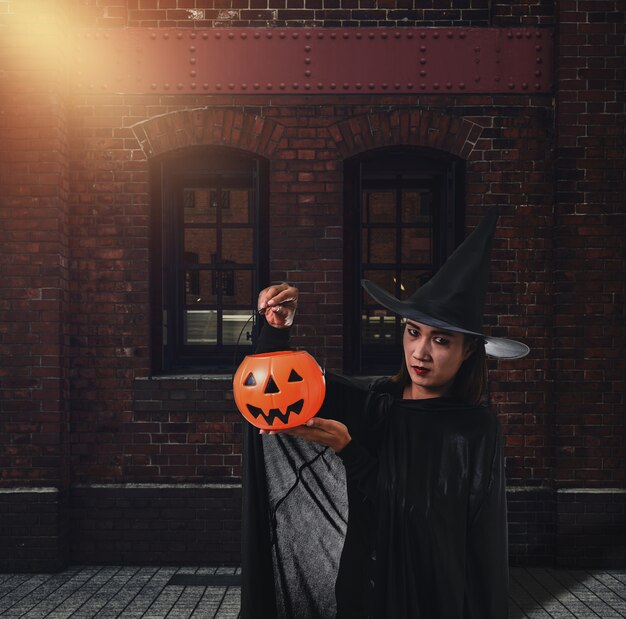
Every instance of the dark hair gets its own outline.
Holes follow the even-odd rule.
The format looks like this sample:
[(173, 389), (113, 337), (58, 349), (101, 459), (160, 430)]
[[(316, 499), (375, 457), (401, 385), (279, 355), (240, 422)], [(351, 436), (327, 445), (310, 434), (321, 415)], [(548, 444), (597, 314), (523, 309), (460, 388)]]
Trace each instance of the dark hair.
[[(464, 334), (464, 345), (469, 345), (473, 347), (473, 352), (461, 365), (456, 375), (449, 394), (467, 405), (472, 406), (481, 404), (485, 396), (487, 388), (487, 370), (485, 346), (484, 340), (479, 336)], [(411, 380), (406, 363), (404, 351), (399, 372), (391, 377), (392, 381), (404, 387), (411, 384)]]

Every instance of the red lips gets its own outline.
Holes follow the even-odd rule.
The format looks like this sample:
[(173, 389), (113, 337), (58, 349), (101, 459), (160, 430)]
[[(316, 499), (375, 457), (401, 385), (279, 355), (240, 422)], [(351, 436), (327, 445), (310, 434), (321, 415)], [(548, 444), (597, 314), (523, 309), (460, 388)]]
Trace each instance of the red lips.
[(430, 369), (423, 367), (412, 366), (412, 368), (416, 374), (420, 376), (424, 376), (428, 374), (430, 371)]

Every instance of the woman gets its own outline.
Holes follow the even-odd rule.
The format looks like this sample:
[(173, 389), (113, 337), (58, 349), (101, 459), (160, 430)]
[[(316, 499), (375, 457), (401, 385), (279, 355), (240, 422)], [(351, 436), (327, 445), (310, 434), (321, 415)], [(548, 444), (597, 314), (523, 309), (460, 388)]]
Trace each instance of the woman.
[[(486, 386), (485, 346), (495, 356), (517, 358), (529, 352), (525, 344), (482, 335), (482, 321), (490, 248), (498, 215), (493, 210), (427, 284), (403, 302), (368, 281), (362, 285), (378, 302), (405, 319), (402, 362), (399, 374), (366, 388), (347, 379), (328, 375), (327, 395), (319, 415), (302, 426), (263, 438), (259, 448), (271, 450), (258, 465), (273, 474), (276, 455), (283, 452), (285, 461), (295, 461), (293, 452), (273, 451), (268, 441), (307, 441), (331, 448), (345, 469), (349, 515), (338, 567), (334, 567), (332, 553), (312, 550), (310, 538), (324, 540), (336, 526), (332, 508), (341, 503), (325, 490), (333, 484), (313, 469), (310, 480), (297, 473), (290, 487), (284, 487), (279, 499), (272, 500), (274, 482), (267, 476), (269, 527), (276, 606), (248, 616), (336, 617), (505, 619), (507, 615), (508, 570), (505, 483), (500, 428), (495, 416), (482, 405)], [(285, 349), (297, 302), (297, 289), (284, 283), (261, 291), (258, 308), (268, 322), (259, 339), (258, 351)], [(300, 534), (292, 534), (298, 519), (283, 516), (282, 510), (296, 513), (314, 511), (314, 518)], [(244, 583), (241, 608), (245, 617), (252, 601), (245, 573), (251, 566), (244, 539)], [(317, 572), (330, 572), (335, 581), (336, 608), (327, 602), (325, 579), (318, 584)], [(296, 471), (325, 454), (322, 450), (312, 457), (304, 452)], [(325, 500), (319, 508), (305, 497), (318, 494)], [(298, 500), (288, 500), (296, 487)], [(291, 542), (281, 546), (283, 535)]]

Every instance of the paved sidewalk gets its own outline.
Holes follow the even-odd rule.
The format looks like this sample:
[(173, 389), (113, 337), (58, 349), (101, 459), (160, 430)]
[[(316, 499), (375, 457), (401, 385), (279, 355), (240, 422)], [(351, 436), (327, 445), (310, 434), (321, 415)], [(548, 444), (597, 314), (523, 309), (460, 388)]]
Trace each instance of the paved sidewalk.
[[(236, 619), (239, 615), (239, 569), (232, 568), (76, 566), (57, 574), (0, 574), (0, 617), (32, 619), (85, 619), (89, 618), (108, 619), (184, 619)], [(578, 571), (543, 568), (513, 568), (511, 572), (510, 619), (609, 619), (626, 617), (626, 571)]]

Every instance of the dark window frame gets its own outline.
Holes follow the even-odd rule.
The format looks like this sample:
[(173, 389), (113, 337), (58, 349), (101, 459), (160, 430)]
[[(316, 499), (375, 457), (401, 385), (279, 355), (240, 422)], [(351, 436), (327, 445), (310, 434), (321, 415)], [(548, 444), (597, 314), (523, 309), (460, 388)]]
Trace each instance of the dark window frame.
[[(360, 282), (363, 276), (361, 239), (363, 226), (361, 202), (364, 188), (380, 186), (389, 188), (396, 181), (398, 186), (424, 188), (439, 197), (442, 208), (434, 215), (433, 253), (432, 274), (436, 271), (463, 239), (465, 202), (464, 189), (464, 161), (452, 155), (431, 149), (408, 147), (388, 147), (365, 152), (344, 161), (344, 373), (354, 375), (387, 375), (396, 371), (400, 364), (401, 338), (400, 320), (396, 320), (394, 347), (387, 346), (376, 349), (362, 342), (361, 320), (364, 294)], [(385, 266), (390, 269), (398, 269), (402, 265), (397, 262)], [(366, 306), (374, 305), (373, 299), (368, 299)]]
[[(256, 340), (257, 320), (252, 320), (243, 333), (240, 345), (184, 344), (184, 334), (186, 273), (193, 272), (193, 266), (185, 271), (183, 262), (184, 252), (184, 224), (180, 213), (184, 187), (212, 188), (217, 178), (225, 178), (229, 181), (252, 181), (253, 201), (253, 235), (256, 239), (252, 264), (250, 315), (257, 292), (269, 279), (268, 241), (269, 235), (268, 194), (269, 163), (265, 158), (233, 148), (217, 146), (213, 147), (192, 147), (156, 158), (151, 163), (151, 191), (153, 198), (150, 251), (151, 277), (151, 370), (153, 374), (210, 373), (230, 373), (251, 349), (249, 336)], [(228, 269), (223, 264), (211, 272), (220, 275), (212, 284), (219, 286), (222, 275), (227, 276), (226, 270), (238, 269), (237, 265), (228, 265)], [(218, 305), (222, 298), (218, 291)], [(222, 303), (218, 316), (224, 307)]]

